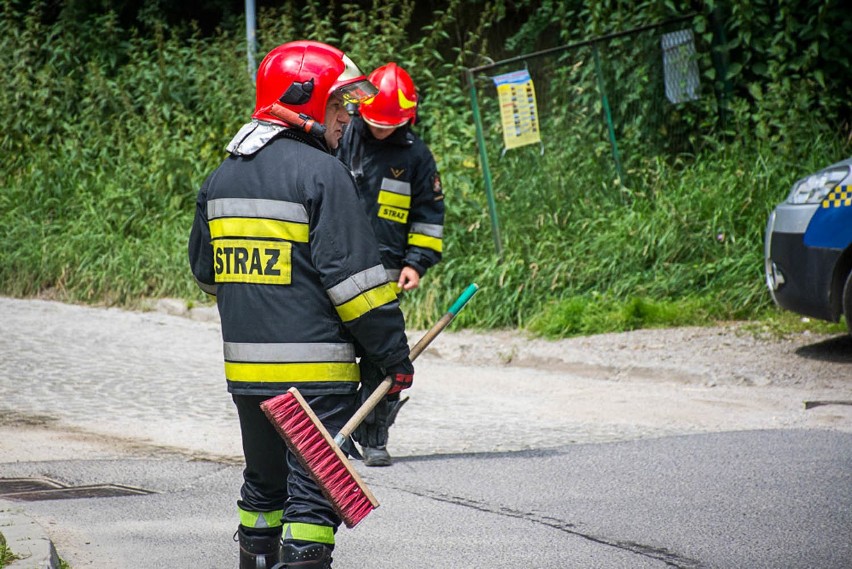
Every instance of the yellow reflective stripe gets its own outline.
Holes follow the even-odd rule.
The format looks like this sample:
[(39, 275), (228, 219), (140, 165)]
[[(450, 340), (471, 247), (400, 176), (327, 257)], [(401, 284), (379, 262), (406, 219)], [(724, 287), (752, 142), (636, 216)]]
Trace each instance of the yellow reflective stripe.
[(283, 510), (279, 510), (268, 512), (256, 512), (248, 511), (238, 507), (240, 521), (240, 525), (251, 528), (269, 528), (278, 527), (282, 525)]
[(333, 527), (313, 524), (292, 522), (284, 524), (282, 538), (286, 540), (290, 539), (304, 541), (329, 544), (335, 544), (335, 539)]
[(229, 237), (273, 238), (297, 242), (308, 243), (309, 229), (307, 224), (269, 219), (232, 217), (213, 219), (209, 221), (209, 227), (212, 239)]
[(358, 382), (360, 378), (358, 365), (354, 363), (257, 363), (225, 362), (225, 375), (228, 380), (239, 382), (311, 382), (316, 381), (339, 382)]
[(406, 209), (410, 209), (411, 200), (410, 196), (382, 190), (378, 193), (377, 203)]
[(376, 265), (372, 267), (356, 273), (341, 281), (326, 291), (328, 296), (335, 305), (338, 306), (353, 299), (364, 291), (380, 286), (388, 282), (388, 273), (382, 265)]
[(408, 244), (433, 250), (438, 252), (442, 252), (442, 239), (420, 234), (408, 234)]
[(285, 241), (267, 241), (243, 239), (223, 239), (212, 240), (214, 251), (214, 270), (216, 283), (245, 283), (287, 285), (291, 284), (291, 255), (292, 243)]
[(373, 309), (384, 305), (397, 299), (397, 296), (390, 282), (365, 292), (342, 304), (335, 307), (339, 315), (345, 323), (358, 318)]
[(417, 103), (416, 100), (409, 100), (405, 95), (402, 90), (403, 89), (398, 89), (398, 101), (401, 109), (406, 110), (415, 107)]
[(377, 215), (378, 217), (399, 223), (405, 223), (407, 222), (409, 210), (397, 208), (386, 205), (380, 205)]
[(363, 292), (384, 284), (388, 282), (387, 273), (383, 266), (379, 264), (361, 271), (350, 276), (336, 285), (327, 290), (328, 296), (335, 305), (340, 305), (354, 298)]

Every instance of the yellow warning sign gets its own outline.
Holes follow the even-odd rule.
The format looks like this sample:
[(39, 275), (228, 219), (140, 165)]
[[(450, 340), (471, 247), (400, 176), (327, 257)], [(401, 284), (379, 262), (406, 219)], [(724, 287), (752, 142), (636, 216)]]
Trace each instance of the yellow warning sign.
[(497, 89), (501, 112), (501, 120), (503, 129), (504, 147), (508, 149), (541, 142), (534, 86), (528, 71), (523, 70), (492, 77)]

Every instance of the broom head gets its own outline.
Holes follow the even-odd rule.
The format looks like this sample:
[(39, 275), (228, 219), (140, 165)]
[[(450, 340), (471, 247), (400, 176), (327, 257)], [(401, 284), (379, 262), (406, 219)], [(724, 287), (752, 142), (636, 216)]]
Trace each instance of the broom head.
[(346, 526), (352, 528), (368, 515), (379, 503), (355, 471), (348, 460), (297, 389), (293, 387), (287, 392), (264, 401), (260, 406), (284, 440), (291, 451), (309, 473)]

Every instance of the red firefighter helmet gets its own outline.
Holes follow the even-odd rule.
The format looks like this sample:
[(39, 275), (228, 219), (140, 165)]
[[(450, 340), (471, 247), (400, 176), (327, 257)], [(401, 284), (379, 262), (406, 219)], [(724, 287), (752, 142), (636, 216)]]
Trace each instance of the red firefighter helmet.
[(339, 92), (347, 103), (358, 103), (376, 94), (376, 89), (364, 76), (355, 64), (339, 49), (320, 42), (301, 40), (280, 45), (267, 54), (259, 66), (256, 81), (256, 104), (253, 118), (287, 126), (293, 126), (281, 119), (282, 113), (272, 113), (273, 106), (279, 105), (320, 123), (324, 122), (327, 102), (332, 94)]
[(378, 89), (376, 96), (361, 103), (360, 108), (360, 114), (367, 123), (380, 128), (392, 128), (401, 126), (410, 121), (413, 125), (416, 117), (417, 97), (414, 84), (408, 73), (393, 61), (371, 72), (368, 78)]

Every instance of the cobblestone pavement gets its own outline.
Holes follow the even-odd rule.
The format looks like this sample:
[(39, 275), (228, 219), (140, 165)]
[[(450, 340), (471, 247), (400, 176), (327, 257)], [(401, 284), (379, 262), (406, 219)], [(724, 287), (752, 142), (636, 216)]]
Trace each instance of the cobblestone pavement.
[[(399, 456), (461, 452), (502, 451), (550, 447), (573, 442), (602, 442), (701, 432), (769, 428), (825, 428), (852, 431), (852, 407), (833, 405), (804, 411), (803, 400), (852, 400), (852, 344), (845, 338), (800, 337), (783, 341), (765, 341), (746, 334), (716, 329), (686, 329), (671, 331), (646, 331), (549, 342), (506, 332), (487, 334), (445, 331), (417, 362), (415, 385), (392, 433), (391, 448)], [(135, 312), (41, 301), (0, 298), (0, 425), (39, 424), (163, 447), (174, 447), (198, 455), (237, 459), (241, 456), (235, 411), (225, 387), (219, 329), (214, 307), (188, 312), (180, 302), (162, 301), (153, 312)]]
[(150, 441), (158, 445), (175, 446), (230, 455), (241, 452), (231, 439), (236, 415), (226, 390), (222, 363), (221, 338), (218, 325), (153, 312), (145, 313), (93, 308), (50, 302), (0, 299), (3, 331), (0, 335), (0, 409), (6, 423), (16, 417), (79, 428), (89, 432)]

